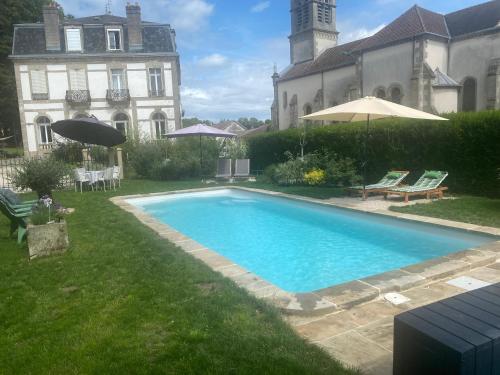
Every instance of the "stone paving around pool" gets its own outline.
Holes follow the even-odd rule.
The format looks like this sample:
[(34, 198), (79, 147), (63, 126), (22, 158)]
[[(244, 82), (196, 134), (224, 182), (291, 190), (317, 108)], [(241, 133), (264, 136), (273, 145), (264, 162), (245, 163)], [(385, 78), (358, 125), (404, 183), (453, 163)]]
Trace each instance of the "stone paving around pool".
[[(448, 280), (461, 276), (468, 276), (484, 282), (500, 282), (500, 240), (477, 248), (452, 254), (381, 274), (309, 293), (288, 293), (184, 235), (129, 203), (129, 199), (180, 193), (215, 190), (215, 188), (111, 198), (113, 203), (132, 214), (162, 237), (174, 243), (188, 253), (235, 282), (255, 296), (266, 300), (282, 310), (284, 318), (305, 338), (322, 347), (347, 365), (359, 368), (368, 374), (392, 374), (393, 317), (401, 312), (467, 291), (448, 284)], [(395, 203), (374, 197), (362, 202), (359, 198), (338, 198), (327, 200), (320, 200), (255, 189), (232, 187), (245, 190), (365, 212), (370, 214), (389, 216), (402, 220), (416, 221), (468, 231), (475, 231), (500, 237), (500, 229), (393, 212), (387, 209)], [(397, 306), (385, 299), (389, 292), (397, 292), (396, 297), (407, 301)]]

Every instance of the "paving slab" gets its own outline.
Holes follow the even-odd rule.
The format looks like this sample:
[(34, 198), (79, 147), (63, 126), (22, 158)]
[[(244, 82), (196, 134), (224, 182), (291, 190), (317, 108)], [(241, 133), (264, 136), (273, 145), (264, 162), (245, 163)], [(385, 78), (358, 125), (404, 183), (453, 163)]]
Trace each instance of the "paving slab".
[(394, 270), (381, 274), (361, 279), (361, 281), (374, 287), (379, 289), (380, 293), (386, 293), (392, 291), (399, 291), (408, 289), (422, 284), (426, 282), (426, 279), (420, 275), (407, 273), (401, 270)]
[(391, 351), (393, 350), (393, 343), (394, 321), (394, 317), (392, 316), (372, 323), (359, 328), (355, 329), (356, 332), (365, 337), (375, 342), (379, 345)]
[(318, 344), (322, 347), (334, 357), (349, 366), (360, 368), (369, 368), (386, 363), (388, 356), (392, 356), (391, 352), (359, 334), (359, 333), (352, 331), (347, 332), (321, 342)]
[(488, 265), (496, 262), (498, 254), (494, 252), (483, 250), (473, 249), (469, 249), (471, 250), (466, 250), (450, 254), (444, 257), (452, 260), (456, 260), (466, 262), (470, 264), (474, 267), (478, 267)]
[(297, 326), (295, 326), (295, 330), (304, 337), (312, 341), (321, 341), (332, 337), (350, 330), (359, 327), (347, 312), (343, 311), (338, 313), (332, 314), (318, 320)]
[(432, 259), (427, 261), (402, 268), (402, 270), (410, 273), (417, 274), (429, 280), (441, 279), (470, 269), (470, 264), (466, 262), (448, 259), (448, 258), (441, 257), (441, 258)]
[(400, 313), (405, 309), (398, 306), (395, 306), (388, 302), (384, 300), (377, 300), (353, 308), (345, 311), (350, 315), (354, 322), (360, 326), (363, 326), (372, 322), (377, 321), (384, 318), (391, 317)]
[(354, 306), (374, 299), (379, 296), (379, 291), (374, 287), (356, 280), (356, 281), (351, 282), (323, 289), (315, 292), (317, 294), (336, 304), (339, 308), (347, 309)]

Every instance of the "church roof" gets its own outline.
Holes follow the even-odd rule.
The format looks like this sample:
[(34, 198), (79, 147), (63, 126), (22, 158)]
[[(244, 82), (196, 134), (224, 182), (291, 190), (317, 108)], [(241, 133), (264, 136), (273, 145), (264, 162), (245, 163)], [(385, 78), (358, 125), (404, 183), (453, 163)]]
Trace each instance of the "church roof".
[(372, 36), (367, 38), (328, 49), (321, 54), (316, 60), (302, 63), (287, 68), (281, 75), (280, 81), (292, 79), (355, 64), (355, 58), (350, 53), (361, 53), (365, 51), (379, 48), (409, 40), (421, 35), (428, 35), (447, 40), (479, 32), (492, 30), (496, 28), (500, 31), (500, 0), (492, 0), (485, 3), (444, 15), (436, 13), (415, 5), (399, 17)]
[(432, 34), (446, 38), (450, 38), (444, 16), (427, 10), (418, 6), (414, 6), (387, 26), (369, 38), (363, 43), (358, 46), (357, 50), (366, 50), (378, 48), (393, 43), (412, 38), (418, 35), (426, 34)]
[(437, 68), (434, 73), (434, 78), (432, 83), (433, 87), (461, 87), (461, 85), (452, 78), (447, 75), (439, 70), (439, 68)]
[(446, 15), (445, 18), (452, 37), (456, 37), (498, 27), (500, 20), (500, 0), (494, 0), (455, 12)]
[(356, 41), (337, 46), (326, 50), (314, 61), (309, 61), (291, 66), (281, 76), (280, 80), (288, 80), (320, 72), (339, 68), (355, 64), (356, 58), (351, 54), (359, 44), (363, 43), (367, 39), (362, 39)]

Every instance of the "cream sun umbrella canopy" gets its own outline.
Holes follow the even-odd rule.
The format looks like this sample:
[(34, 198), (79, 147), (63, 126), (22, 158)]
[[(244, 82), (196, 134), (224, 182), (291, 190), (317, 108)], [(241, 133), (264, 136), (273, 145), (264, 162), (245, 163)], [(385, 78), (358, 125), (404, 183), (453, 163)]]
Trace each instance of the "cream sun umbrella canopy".
[(380, 119), (394, 117), (445, 121), (449, 120), (426, 112), (417, 110), (378, 98), (368, 96), (363, 98), (330, 108), (301, 117), (301, 119), (308, 120), (336, 121), (341, 122), (357, 122), (366, 121), (366, 134), (364, 144), (363, 180), (363, 188), (364, 194), (366, 186), (367, 144), (370, 121)]

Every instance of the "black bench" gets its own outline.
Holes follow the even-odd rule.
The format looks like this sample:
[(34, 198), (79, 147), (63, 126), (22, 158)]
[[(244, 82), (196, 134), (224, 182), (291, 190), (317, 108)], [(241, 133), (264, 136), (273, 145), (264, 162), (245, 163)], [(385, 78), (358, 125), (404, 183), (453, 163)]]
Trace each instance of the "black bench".
[(500, 374), (500, 284), (496, 284), (466, 293), (403, 313), (395, 317), (394, 324), (394, 375), (492, 375)]

